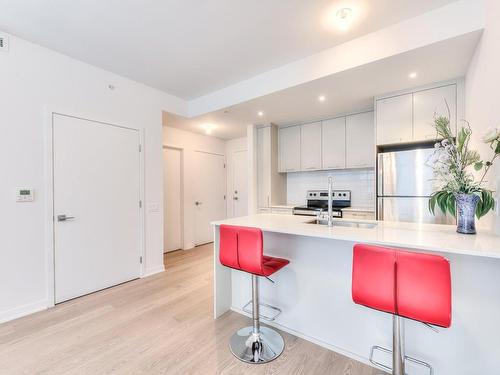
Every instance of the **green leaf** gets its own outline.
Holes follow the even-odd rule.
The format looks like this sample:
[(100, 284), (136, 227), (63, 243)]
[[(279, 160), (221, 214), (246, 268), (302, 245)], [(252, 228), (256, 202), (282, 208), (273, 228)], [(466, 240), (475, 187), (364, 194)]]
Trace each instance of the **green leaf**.
[(483, 166), (483, 161), (479, 161), (481, 162), (476, 162), (474, 165), (474, 169), (477, 171), (481, 170)]
[(495, 154), (500, 154), (500, 143), (498, 140), (495, 148)]
[(436, 199), (435, 193), (433, 193), (430, 198), (428, 203), (429, 205), (429, 211), (434, 215), (435, 215), (435, 211)]
[(447, 208), (449, 213), (454, 217), (456, 217), (456, 206), (455, 197), (453, 194), (449, 193), (446, 202)]

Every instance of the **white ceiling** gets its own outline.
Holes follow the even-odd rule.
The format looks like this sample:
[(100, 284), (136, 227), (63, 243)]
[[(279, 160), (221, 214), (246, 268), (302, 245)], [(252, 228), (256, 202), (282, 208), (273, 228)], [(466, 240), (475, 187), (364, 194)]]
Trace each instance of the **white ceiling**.
[[(211, 132), (214, 136), (225, 139), (229, 139), (245, 136), (247, 124), (274, 123), (281, 125), (298, 123), (331, 117), (335, 115), (373, 107), (373, 97), (379, 95), (435, 82), (448, 80), (464, 76), (482, 32), (474, 32), (468, 34), (414, 50), (409, 52), (352, 69), (301, 85), (268, 95), (218, 111), (191, 119), (187, 119), (176, 115), (165, 116), (166, 125), (204, 134), (203, 124), (213, 124), (216, 128)], [(418, 73), (417, 79), (409, 79), (408, 74), (413, 71)], [(319, 95), (325, 95), (326, 100), (320, 103), (317, 99)], [(264, 111), (264, 117), (257, 116), (258, 111)]]
[[(363, 35), (455, 1), (451, 0), (269, 0), (104, 0), (0, 0), (0, 29), (73, 57), (186, 99), (192, 99)], [(342, 6), (349, 6), (357, 13), (352, 29), (345, 33), (323, 26), (325, 14)]]

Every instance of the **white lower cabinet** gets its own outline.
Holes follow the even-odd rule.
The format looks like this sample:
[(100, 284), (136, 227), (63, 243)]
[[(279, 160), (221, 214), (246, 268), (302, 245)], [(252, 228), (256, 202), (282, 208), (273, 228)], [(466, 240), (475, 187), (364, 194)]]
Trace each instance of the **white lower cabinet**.
[(348, 219), (355, 220), (375, 220), (375, 212), (373, 211), (342, 211), (342, 218), (345, 219), (350, 220)]
[(348, 116), (347, 115), (345, 127), (346, 131), (345, 139), (345, 148), (346, 152), (345, 163), (346, 168), (362, 168), (373, 167), (375, 163), (374, 124), (373, 112), (367, 112)]

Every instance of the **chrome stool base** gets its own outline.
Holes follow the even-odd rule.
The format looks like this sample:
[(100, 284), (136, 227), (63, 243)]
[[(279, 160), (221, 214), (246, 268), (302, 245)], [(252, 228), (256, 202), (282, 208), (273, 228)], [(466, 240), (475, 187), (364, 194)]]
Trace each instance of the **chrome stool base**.
[(231, 337), (229, 346), (233, 355), (242, 361), (248, 363), (267, 363), (277, 358), (284, 351), (284, 339), (278, 332), (270, 328), (261, 326), (259, 333), (254, 333), (254, 328), (250, 326), (241, 329)]

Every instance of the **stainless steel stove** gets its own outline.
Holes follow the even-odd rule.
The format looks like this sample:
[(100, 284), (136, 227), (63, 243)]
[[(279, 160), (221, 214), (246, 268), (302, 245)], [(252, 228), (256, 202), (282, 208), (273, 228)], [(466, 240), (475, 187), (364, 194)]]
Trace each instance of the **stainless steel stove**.
[[(307, 206), (302, 206), (294, 207), (293, 212), (294, 215), (316, 216), (320, 213), (328, 211), (328, 190), (311, 190), (307, 192)], [(347, 190), (333, 190), (333, 217), (342, 218), (342, 208), (350, 207), (351, 203), (351, 192)]]

